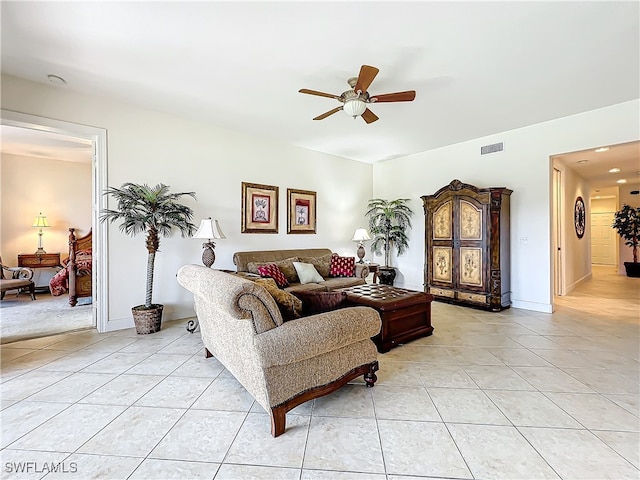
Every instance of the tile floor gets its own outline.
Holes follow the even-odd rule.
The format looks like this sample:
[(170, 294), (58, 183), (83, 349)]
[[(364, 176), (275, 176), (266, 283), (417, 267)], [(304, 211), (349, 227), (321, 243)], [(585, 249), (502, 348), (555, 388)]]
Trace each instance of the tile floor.
[[(215, 359), (204, 359), (200, 336), (186, 333), (183, 322), (168, 322), (160, 333), (139, 337), (131, 330), (106, 334), (84, 331), (3, 345), (1, 374), (2, 478), (204, 479), (393, 480), (425, 478), (486, 479), (640, 479), (639, 356), (640, 279), (627, 279), (602, 268), (595, 277), (569, 296), (558, 299), (556, 312), (550, 315), (515, 309), (492, 313), (434, 302), (433, 308), (434, 335), (397, 348), (380, 357), (379, 381), (369, 390), (360, 380), (328, 396), (302, 405), (288, 415), (286, 434), (271, 439), (269, 417)], [(58, 471), (48, 471), (58, 463)]]

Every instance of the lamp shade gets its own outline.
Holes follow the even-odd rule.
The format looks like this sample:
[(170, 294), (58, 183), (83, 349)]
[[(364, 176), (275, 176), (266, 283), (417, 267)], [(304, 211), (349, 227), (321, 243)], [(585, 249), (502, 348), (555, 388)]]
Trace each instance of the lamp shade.
[(217, 220), (212, 220), (210, 217), (202, 220), (199, 227), (193, 238), (220, 239), (224, 239), (226, 238), (219, 225)]
[(363, 114), (366, 109), (366, 103), (362, 100), (358, 98), (354, 98), (352, 99), (346, 100), (344, 104), (343, 109), (347, 114), (353, 117), (359, 116)]
[(370, 236), (368, 234), (367, 230), (364, 228), (359, 228), (355, 230), (355, 232), (352, 241), (356, 241), (361, 242), (366, 240), (370, 240)]
[(42, 215), (41, 211), (39, 214), (34, 220), (32, 227), (42, 228), (46, 227), (50, 227), (50, 225), (48, 224), (46, 216)]

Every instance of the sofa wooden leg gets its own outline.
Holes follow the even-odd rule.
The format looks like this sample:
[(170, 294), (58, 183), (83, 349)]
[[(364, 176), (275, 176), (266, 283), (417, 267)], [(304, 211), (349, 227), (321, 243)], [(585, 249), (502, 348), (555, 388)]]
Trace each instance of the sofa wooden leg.
[(213, 356), (209, 350), (205, 347), (205, 358), (209, 358)]
[(33, 283), (32, 282), (29, 286), (29, 292), (31, 296), (32, 300), (36, 300), (35, 293), (35, 284)]
[(367, 387), (369, 388), (373, 387), (376, 381), (377, 381), (377, 377), (375, 374), (376, 371), (379, 370), (379, 366), (377, 361), (373, 362), (369, 365), (369, 370), (368, 372), (364, 374), (364, 379)]
[(271, 408), (271, 433), (273, 437), (277, 437), (282, 434), (283, 434), (286, 428), (286, 410), (285, 406), (280, 406)]

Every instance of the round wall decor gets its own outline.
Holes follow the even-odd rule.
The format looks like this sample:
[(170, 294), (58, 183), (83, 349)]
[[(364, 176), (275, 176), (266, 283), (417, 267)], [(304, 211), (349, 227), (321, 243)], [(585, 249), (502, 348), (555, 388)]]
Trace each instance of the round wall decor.
[(586, 212), (584, 201), (582, 197), (578, 196), (575, 203), (574, 210), (574, 218), (575, 230), (578, 238), (582, 238), (585, 232)]

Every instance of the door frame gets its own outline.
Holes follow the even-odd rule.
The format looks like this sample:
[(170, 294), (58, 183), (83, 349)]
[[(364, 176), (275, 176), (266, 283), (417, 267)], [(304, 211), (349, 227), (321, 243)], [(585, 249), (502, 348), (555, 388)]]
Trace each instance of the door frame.
[(101, 193), (107, 188), (107, 133), (105, 129), (1, 109), (0, 116), (3, 125), (11, 126), (45, 132), (58, 133), (91, 141), (93, 146), (92, 171), (92, 237), (93, 241), (92, 250), (93, 254), (92, 271), (93, 298), (92, 309), (93, 323), (100, 333), (107, 332), (108, 316), (108, 269), (107, 254), (108, 248), (107, 228), (99, 220), (99, 212), (106, 207), (106, 200)]
[(564, 211), (563, 207), (564, 201), (564, 181), (562, 169), (554, 164), (552, 167), (552, 240), (551, 244), (552, 248), (552, 260), (553, 264), (551, 269), (553, 277), (551, 282), (552, 288), (551, 302), (553, 311), (554, 300), (553, 300), (556, 295), (560, 296), (565, 295), (565, 291), (564, 271), (565, 267), (564, 262)]

